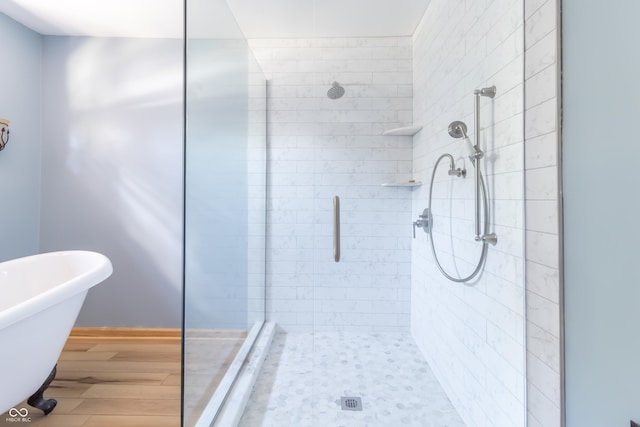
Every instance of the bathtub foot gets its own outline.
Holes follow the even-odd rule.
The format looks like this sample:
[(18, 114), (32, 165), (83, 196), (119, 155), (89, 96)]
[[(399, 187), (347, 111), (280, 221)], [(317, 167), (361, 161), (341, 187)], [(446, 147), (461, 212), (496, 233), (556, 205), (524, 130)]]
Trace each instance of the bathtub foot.
[(51, 372), (43, 384), (27, 401), (30, 406), (34, 407), (43, 411), (46, 416), (54, 409), (58, 402), (54, 399), (44, 399), (44, 393), (54, 379), (56, 374), (57, 368), (57, 364)]

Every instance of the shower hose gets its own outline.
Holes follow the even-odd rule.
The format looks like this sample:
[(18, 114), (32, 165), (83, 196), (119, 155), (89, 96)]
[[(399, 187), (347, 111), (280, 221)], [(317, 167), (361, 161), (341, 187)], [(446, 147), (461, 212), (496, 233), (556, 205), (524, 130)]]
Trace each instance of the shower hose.
[[(460, 278), (455, 277), (447, 273), (439, 262), (435, 248), (432, 234), (433, 226), (432, 218), (430, 218), (428, 230), (429, 238), (430, 243), (434, 259), (439, 270), (446, 278), (454, 282), (461, 283), (470, 281), (477, 276), (486, 260), (488, 246), (488, 242), (483, 242), (482, 250), (480, 258), (473, 272), (466, 277)], [(447, 153), (445, 153), (438, 158), (433, 169), (429, 191), (428, 206), (428, 210), (430, 217), (432, 214), (432, 198), (434, 179), (440, 162), (445, 158), (449, 158), (453, 169), (454, 161), (453, 156)], [(484, 223), (484, 233), (486, 236), (489, 232), (489, 220), (487, 194), (483, 177), (480, 174), (480, 180), (483, 197)]]

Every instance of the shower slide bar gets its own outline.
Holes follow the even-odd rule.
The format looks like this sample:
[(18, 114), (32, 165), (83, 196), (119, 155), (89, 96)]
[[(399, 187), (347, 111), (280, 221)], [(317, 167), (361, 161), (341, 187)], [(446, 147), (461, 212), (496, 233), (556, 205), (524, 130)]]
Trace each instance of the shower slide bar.
[(340, 259), (340, 200), (337, 195), (333, 197), (334, 210), (333, 214), (334, 224), (334, 236), (333, 240), (334, 252), (334, 261), (339, 263)]
[[(450, 136), (457, 138), (461, 138), (465, 141), (469, 158), (475, 169), (474, 179), (475, 191), (475, 241), (495, 245), (498, 239), (494, 233), (488, 233), (486, 225), (483, 233), (482, 228), (482, 212), (483, 186), (484, 186), (480, 164), (480, 159), (484, 158), (484, 152), (480, 147), (480, 96), (494, 98), (496, 93), (496, 87), (493, 86), (474, 90), (474, 104), (475, 144), (472, 143), (467, 133), (467, 127), (465, 123), (461, 121), (455, 121), (450, 124), (448, 130)], [(449, 174), (454, 174), (454, 167), (452, 164)], [(488, 220), (485, 213), (485, 223)]]
[(480, 148), (480, 97), (485, 96), (490, 98), (494, 98), (496, 94), (496, 86), (483, 88), (474, 90), (474, 96), (475, 100), (474, 107), (475, 135), (475, 153), (472, 157), (476, 159), (475, 166), (475, 241), (480, 241), (484, 243), (490, 243), (494, 245), (498, 242), (495, 234), (486, 232), (482, 234), (481, 227), (481, 185), (482, 177), (479, 159), (483, 157), (484, 153)]

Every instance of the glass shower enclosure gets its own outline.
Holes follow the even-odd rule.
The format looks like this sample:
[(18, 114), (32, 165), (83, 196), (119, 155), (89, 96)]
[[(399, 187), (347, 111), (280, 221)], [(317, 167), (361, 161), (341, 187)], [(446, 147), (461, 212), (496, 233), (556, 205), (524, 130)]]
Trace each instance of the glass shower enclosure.
[[(282, 90), (290, 83), (274, 78), (268, 88), (285, 101), (270, 103), (270, 137), (276, 146), (280, 138), (294, 138), (306, 148), (286, 159), (303, 162), (314, 170), (302, 178), (277, 161), (269, 163), (269, 230), (269, 267), (297, 262), (310, 272), (302, 282), (269, 274), (269, 321), (279, 324), (274, 348), (285, 349), (284, 342), (300, 343), (291, 359), (274, 357), (264, 363), (278, 373), (301, 364), (281, 361), (304, 360), (305, 377), (291, 372), (292, 381), (304, 380), (304, 388), (281, 386), (263, 371), (247, 409), (263, 419), (279, 409), (283, 419), (309, 419), (314, 426), (358, 424), (340, 405), (342, 398), (365, 397), (363, 408), (371, 402), (388, 402), (388, 413), (402, 419), (404, 408), (427, 407), (431, 400), (411, 391), (412, 407), (399, 391), (417, 390), (416, 372), (423, 372), (407, 363), (392, 369), (384, 343), (406, 343), (414, 362), (428, 365), (462, 420), (471, 425), (526, 426), (527, 408), (524, 218), (524, 9), (521, 0), (492, 3), (432, 0), (427, 13), (412, 38), (334, 38), (295, 43), (301, 57), (320, 47), (350, 61), (321, 61), (317, 70), (300, 71), (295, 62), (279, 63), (274, 48), (273, 62), (261, 57), (266, 73), (303, 73), (312, 82), (299, 91)], [(185, 217), (184, 426), (209, 426), (225, 399), (239, 363), (265, 319), (266, 92), (264, 78), (225, 0), (186, 0)], [(305, 123), (315, 130), (307, 133), (285, 119), (300, 92), (318, 105), (305, 113)], [(286, 237), (279, 240), (276, 231), (291, 217), (305, 219), (305, 243), (292, 249)], [(432, 233), (411, 236), (411, 224), (421, 213), (431, 220)], [(326, 95), (334, 79), (346, 85), (343, 103)], [(290, 186), (308, 198), (294, 207), (274, 202), (291, 198)], [(287, 310), (291, 290), (302, 297), (293, 323)], [(331, 248), (334, 230), (340, 230), (342, 248), (338, 263)], [(471, 159), (465, 149), (465, 133), (483, 154)], [(456, 284), (440, 272), (429, 245), (433, 242), (440, 266), (454, 278), (467, 278)], [(466, 122), (466, 132), (446, 132), (453, 120)], [(351, 82), (336, 78), (348, 66), (357, 71)], [(455, 165), (451, 169), (437, 164), (442, 154), (448, 154)], [(278, 401), (296, 402), (296, 418)], [(442, 17), (459, 16), (461, 25), (450, 26)], [(341, 213), (331, 209), (333, 196), (339, 195)], [(496, 86), (495, 96), (482, 96), (482, 90)], [(357, 369), (347, 369), (354, 360), (367, 360)], [(367, 417), (383, 405), (371, 404)], [(377, 339), (383, 351), (370, 350)], [(467, 169), (468, 179), (455, 169)], [(408, 379), (400, 388), (397, 377)], [(489, 222), (479, 230), (473, 226)]]
[(186, 2), (185, 79), (185, 217), (183, 361), (183, 426), (209, 426), (219, 410), (265, 318), (265, 228), (266, 176), (266, 81), (224, 0), (214, 1), (190, 0)]

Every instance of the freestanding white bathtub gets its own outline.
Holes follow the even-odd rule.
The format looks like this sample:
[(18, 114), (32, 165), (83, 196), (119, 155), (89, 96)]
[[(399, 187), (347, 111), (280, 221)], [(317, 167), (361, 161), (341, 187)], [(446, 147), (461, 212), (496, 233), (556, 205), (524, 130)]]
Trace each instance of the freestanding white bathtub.
[[(108, 258), (98, 253), (86, 251), (64, 251), (40, 254), (0, 263), (0, 415), (34, 394), (43, 386), (55, 366), (67, 338), (74, 324), (89, 288), (103, 281), (112, 274), (112, 266)], [(43, 411), (49, 413), (52, 408)]]

